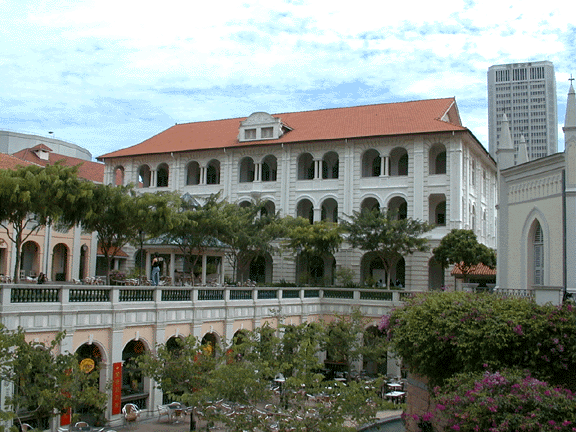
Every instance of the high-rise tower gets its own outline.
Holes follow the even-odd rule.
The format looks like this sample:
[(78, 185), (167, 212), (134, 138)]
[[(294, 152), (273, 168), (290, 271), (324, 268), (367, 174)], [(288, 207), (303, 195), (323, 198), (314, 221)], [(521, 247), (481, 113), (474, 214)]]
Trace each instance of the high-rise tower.
[(508, 119), (515, 151), (515, 164), (518, 160), (518, 149), (523, 137), (525, 141), (528, 159), (533, 160), (557, 152), (558, 129), (556, 83), (553, 63), (549, 61), (507, 64), (491, 66), (488, 70), (488, 106), (489, 152), (494, 158), (501, 139), (501, 123), (505, 113)]

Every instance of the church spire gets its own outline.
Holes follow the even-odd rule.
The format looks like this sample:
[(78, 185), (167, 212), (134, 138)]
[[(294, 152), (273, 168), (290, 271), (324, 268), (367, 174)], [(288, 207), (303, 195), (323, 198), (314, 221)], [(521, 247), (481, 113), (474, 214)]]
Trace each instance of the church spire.
[(497, 155), (497, 160), (499, 169), (502, 170), (510, 167), (514, 165), (514, 146), (511, 135), (509, 123), (508, 118), (504, 112), (501, 124), (501, 132), (496, 153)]
[(575, 91), (573, 85), (574, 79), (571, 74), (570, 80), (570, 87), (567, 100), (566, 113), (564, 125), (563, 130), (565, 133), (565, 138), (566, 142), (569, 139), (568, 132), (572, 133), (569, 135), (576, 136), (576, 98)]
[(521, 137), (518, 150), (517, 164), (521, 164), (525, 163), (530, 161), (529, 160), (527, 150), (527, 146), (525, 138), (523, 134), (522, 133)]

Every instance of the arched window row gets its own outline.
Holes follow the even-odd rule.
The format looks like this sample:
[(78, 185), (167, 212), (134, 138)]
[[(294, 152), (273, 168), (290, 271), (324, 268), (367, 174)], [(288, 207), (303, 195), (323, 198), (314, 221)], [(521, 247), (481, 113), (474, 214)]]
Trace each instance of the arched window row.
[[(364, 152), (361, 157), (361, 177), (382, 177), (407, 176), (409, 172), (409, 155), (407, 149), (403, 147), (395, 147), (386, 155), (373, 148)], [(300, 153), (295, 160), (297, 165), (296, 172), (297, 180), (311, 180), (334, 179), (340, 178), (340, 161), (339, 154), (335, 151), (328, 151), (321, 157), (317, 157), (308, 152)], [(238, 170), (237, 179), (239, 183), (256, 182), (273, 182), (278, 180), (278, 158), (273, 155), (268, 155), (258, 160), (246, 155), (238, 161)], [(214, 159), (205, 164), (194, 160), (187, 163), (184, 169), (185, 185), (220, 184), (221, 170), (220, 160)], [(168, 187), (170, 180), (170, 168), (167, 163), (162, 163), (153, 169), (149, 164), (143, 164), (138, 167), (138, 186), (142, 188), (155, 187)], [(446, 174), (447, 170), (446, 148), (443, 144), (437, 143), (430, 147), (428, 158), (429, 174)], [(124, 167), (118, 166), (113, 169), (113, 183), (117, 185), (127, 184)]]

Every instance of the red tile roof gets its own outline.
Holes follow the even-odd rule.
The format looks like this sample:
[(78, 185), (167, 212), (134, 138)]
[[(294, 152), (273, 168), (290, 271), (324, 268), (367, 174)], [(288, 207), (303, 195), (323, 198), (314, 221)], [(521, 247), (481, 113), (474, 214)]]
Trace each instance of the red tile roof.
[(0, 153), (0, 169), (10, 169), (15, 170), (19, 166), (34, 165), (31, 163), (23, 160), (13, 156), (4, 153)]
[[(128, 255), (121, 249), (119, 249), (114, 256), (124, 258), (128, 258)], [(100, 245), (98, 245), (97, 254), (97, 256), (104, 256), (104, 248)], [(108, 251), (108, 255), (111, 256), (113, 252), (113, 248), (109, 248)]]
[(360, 137), (386, 136), (449, 131), (468, 131), (462, 126), (455, 98), (427, 100), (320, 110), (278, 114), (272, 115), (292, 129), (278, 139), (238, 142), (239, 124), (247, 118), (239, 118), (181, 124), (177, 124), (139, 144), (100, 156), (98, 160), (116, 157), (210, 149), (272, 144), (306, 142), (322, 140), (333, 140)]
[[(61, 161), (65, 166), (74, 166), (79, 165), (78, 172), (79, 177), (98, 183), (103, 183), (104, 175), (104, 164), (85, 160), (73, 157), (66, 156), (54, 153), (47, 147), (43, 145), (38, 145), (32, 148), (24, 149), (12, 155), (21, 160), (26, 161), (43, 166)], [(39, 149), (50, 151), (48, 160), (41, 159), (34, 150), (38, 150)]]
[[(468, 273), (468, 275), (477, 276), (496, 276), (496, 268), (492, 269), (485, 265), (481, 263), (477, 265), (472, 267)], [(463, 273), (459, 265), (455, 265), (451, 273), (452, 276), (463, 275)]]

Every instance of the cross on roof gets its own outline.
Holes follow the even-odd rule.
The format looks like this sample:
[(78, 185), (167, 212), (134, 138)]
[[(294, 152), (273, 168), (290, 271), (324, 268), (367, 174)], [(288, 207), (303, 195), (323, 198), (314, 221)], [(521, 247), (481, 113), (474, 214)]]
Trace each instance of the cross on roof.
[(570, 82), (571, 80), (571, 82), (575, 80), (576, 79), (572, 77), (572, 73), (569, 79)]

